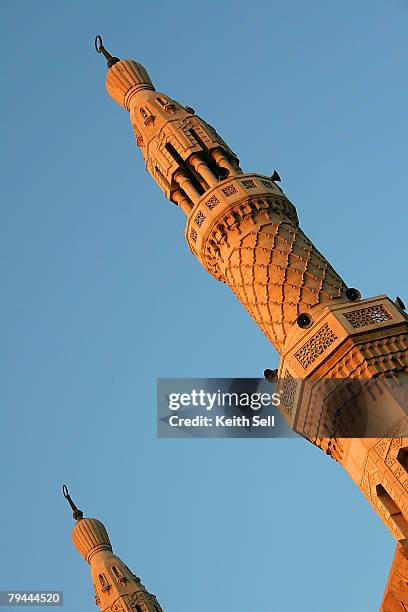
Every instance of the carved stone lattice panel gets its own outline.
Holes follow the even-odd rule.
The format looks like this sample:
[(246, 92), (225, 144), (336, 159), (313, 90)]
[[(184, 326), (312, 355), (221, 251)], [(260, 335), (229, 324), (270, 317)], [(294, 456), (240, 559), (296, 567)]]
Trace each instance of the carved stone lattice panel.
[(195, 223), (200, 227), (204, 221), (206, 217), (205, 216), (200, 210), (195, 217), (194, 220)]
[(378, 304), (364, 308), (343, 313), (344, 316), (354, 329), (380, 323), (393, 319), (392, 316), (382, 304)]
[(212, 210), (220, 203), (218, 199), (214, 194), (206, 203), (206, 206), (211, 210)]
[(252, 179), (249, 179), (241, 181), (242, 185), (247, 189), (251, 189), (256, 188), (256, 184)]
[(228, 197), (239, 192), (237, 190), (233, 185), (230, 185), (222, 189), (222, 192)]
[(282, 381), (280, 387), (280, 403), (281, 407), (285, 409), (288, 415), (291, 416), (293, 411), (293, 409), (296, 393), (297, 385), (296, 381), (290, 373), (286, 370)]
[(296, 352), (295, 356), (305, 370), (337, 339), (336, 335), (327, 323)]

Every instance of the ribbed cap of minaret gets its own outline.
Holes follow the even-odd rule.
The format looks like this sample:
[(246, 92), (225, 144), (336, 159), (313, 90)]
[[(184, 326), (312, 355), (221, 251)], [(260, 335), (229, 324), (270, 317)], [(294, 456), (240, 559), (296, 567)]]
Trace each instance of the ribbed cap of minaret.
[(75, 546), (84, 559), (89, 563), (92, 556), (97, 552), (101, 550), (107, 550), (112, 551), (112, 547), (105, 527), (98, 519), (92, 518), (83, 518), (78, 520), (73, 529), (72, 536), (73, 542)]
[(104, 46), (101, 36), (97, 35), (95, 39), (95, 47), (97, 52), (102, 54), (107, 60), (108, 69), (106, 79), (106, 87), (109, 95), (122, 106), (128, 110), (131, 97), (137, 92), (142, 89), (155, 90), (155, 89), (145, 68), (140, 64), (132, 60), (122, 60), (111, 55)]
[(108, 94), (118, 103), (128, 110), (131, 97), (137, 92), (142, 89), (154, 90), (155, 89), (145, 68), (140, 64), (132, 60), (121, 60), (113, 65), (107, 72), (106, 79), (106, 86)]
[(83, 518), (83, 512), (77, 508), (70, 495), (67, 486), (63, 485), (63, 495), (68, 502), (73, 512), (73, 518), (77, 521), (73, 529), (72, 536), (73, 542), (78, 551), (84, 558), (89, 563), (92, 556), (97, 552), (103, 550), (107, 550), (112, 552), (112, 547), (105, 527), (98, 519), (92, 518)]

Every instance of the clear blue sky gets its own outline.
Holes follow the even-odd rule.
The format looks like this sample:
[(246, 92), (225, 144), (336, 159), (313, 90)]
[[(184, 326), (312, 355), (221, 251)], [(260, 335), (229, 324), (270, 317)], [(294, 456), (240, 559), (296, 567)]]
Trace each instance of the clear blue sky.
[(365, 297), (382, 293), (406, 297), (406, 220), (408, 3), (404, 0), (304, 1), (201, 2), (21, 1), (1, 0), (2, 128), (1, 268), (2, 295), (1, 436), (1, 589), (64, 589), (66, 612), (95, 609), (88, 567), (71, 544), (71, 516), (59, 489), (65, 481), (86, 515), (99, 517), (109, 529), (114, 549), (157, 596), (166, 612), (293, 612), (372, 612), (378, 609), (394, 550), (393, 540), (350, 479), (335, 462), (303, 440), (201, 440), (155, 439), (155, 377), (252, 377), (279, 363), (275, 352), (228, 288), (212, 279), (189, 253), (183, 237), (183, 214), (167, 201), (147, 173), (135, 144), (127, 113), (106, 96), (104, 64), (93, 48), (93, 37), (100, 32), (112, 53), (144, 63), (157, 87), (191, 107), (216, 127), (240, 157), (244, 169), (268, 174), (277, 167), (286, 193), (296, 205), (303, 228), (351, 286), (359, 287)]

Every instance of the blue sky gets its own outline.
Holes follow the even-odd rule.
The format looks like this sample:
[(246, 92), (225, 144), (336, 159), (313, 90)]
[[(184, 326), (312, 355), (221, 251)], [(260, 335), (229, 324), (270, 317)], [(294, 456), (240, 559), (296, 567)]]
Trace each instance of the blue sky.
[(183, 214), (168, 202), (148, 175), (134, 141), (127, 113), (106, 96), (105, 64), (92, 48), (95, 34), (102, 33), (107, 48), (120, 57), (137, 59), (147, 67), (157, 88), (191, 106), (220, 132), (240, 157), (243, 169), (268, 174), (277, 167), (286, 194), (296, 204), (302, 227), (350, 285), (358, 287), (366, 297), (383, 293), (406, 296), (406, 161), (408, 88), (406, 74), (408, 5), (404, 0), (342, 2), (262, 1), (157, 2), (1, 1), (2, 119), (1, 277), (2, 281), (1, 449), (1, 589), (63, 589), (66, 612), (95, 609), (87, 566), (71, 544), (72, 520), (60, 490), (64, 481), (86, 515), (99, 517), (109, 529), (114, 549), (159, 599), (166, 612), (249, 611), (371, 612), (378, 609), (395, 546), (390, 535), (341, 467), (303, 440), (187, 440), (155, 438), (156, 377), (250, 377), (278, 364), (278, 356), (228, 288), (212, 279), (188, 252), (183, 235)]

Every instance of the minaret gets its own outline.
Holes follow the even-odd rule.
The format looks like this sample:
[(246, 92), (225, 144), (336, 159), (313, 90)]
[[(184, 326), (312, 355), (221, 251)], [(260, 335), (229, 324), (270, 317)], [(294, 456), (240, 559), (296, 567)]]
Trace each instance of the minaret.
[[(186, 216), (185, 236), (191, 252), (214, 277), (229, 286), (280, 354), (279, 381), (283, 392), (282, 413), (289, 425), (342, 464), (396, 539), (406, 546), (408, 539), (408, 431), (404, 424), (408, 410), (403, 381), (408, 372), (408, 318), (401, 300), (394, 301), (383, 295), (362, 300), (358, 290), (348, 287), (326, 259), (300, 229), (296, 210), (277, 183), (281, 180), (275, 170), (271, 176), (243, 172), (236, 155), (209, 124), (195, 114), (194, 110), (156, 91), (145, 68), (134, 61), (112, 58), (97, 36), (96, 47), (108, 60), (106, 85), (109, 95), (129, 112), (137, 143), (146, 162), (146, 168), (168, 198), (182, 209)], [(396, 385), (380, 389), (380, 400), (386, 396), (392, 407), (386, 416), (387, 427), (384, 438), (351, 438), (349, 426), (354, 416), (347, 408), (339, 417), (338, 409), (332, 413), (315, 401), (313, 390), (300, 396), (298, 380), (343, 380), (372, 379), (392, 379)], [(337, 436), (328, 437), (334, 427)]]
[(163, 612), (163, 611), (155, 596), (149, 593), (139, 579), (112, 551), (112, 547), (105, 526), (96, 518), (84, 518), (82, 511), (78, 509), (70, 497), (67, 487), (63, 486), (63, 494), (73, 510), (73, 516), (76, 521), (72, 534), (74, 545), (90, 566), (92, 579), (95, 592), (95, 601), (102, 612), (123, 612), (127, 611), (138, 612)]
[(228, 284), (279, 352), (283, 350), (288, 334), (292, 329), (298, 315), (321, 303), (344, 297), (347, 288), (340, 277), (299, 228), (296, 211), (277, 184), (279, 178), (276, 172), (272, 177), (250, 173), (244, 175), (236, 155), (211, 126), (195, 114), (194, 110), (156, 91), (145, 68), (134, 61), (113, 59), (101, 45), (97, 48), (109, 58), (106, 85), (109, 95), (130, 113), (130, 119), (138, 145), (146, 162), (146, 167), (167, 198), (179, 206), (187, 216), (186, 239), (191, 251), (215, 278)]

